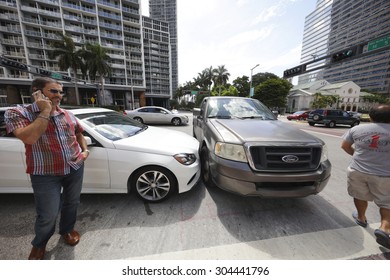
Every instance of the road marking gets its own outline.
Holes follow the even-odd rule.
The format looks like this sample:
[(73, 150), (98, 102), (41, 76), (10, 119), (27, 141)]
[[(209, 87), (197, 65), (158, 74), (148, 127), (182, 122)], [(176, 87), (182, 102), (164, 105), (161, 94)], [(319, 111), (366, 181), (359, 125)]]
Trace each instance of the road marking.
[(374, 229), (379, 227), (380, 223), (372, 223), (368, 228), (364, 229), (359, 226), (306, 233), (297, 235), (281, 237), (263, 240), (224, 245), (206, 248), (188, 250), (149, 255), (138, 257), (127, 258), (129, 259), (146, 260), (192, 260), (196, 259), (209, 260), (268, 260), (334, 260), (341, 259), (348, 260), (370, 255), (383, 253), (376, 241), (373, 233)]

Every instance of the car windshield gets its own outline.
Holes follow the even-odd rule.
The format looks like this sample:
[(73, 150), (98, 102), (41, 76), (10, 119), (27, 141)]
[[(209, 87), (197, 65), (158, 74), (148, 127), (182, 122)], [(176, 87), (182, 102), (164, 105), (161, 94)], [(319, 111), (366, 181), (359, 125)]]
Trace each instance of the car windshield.
[(92, 112), (94, 113), (76, 114), (77, 118), (81, 120), (83, 124), (91, 128), (101, 135), (110, 140), (114, 141), (130, 137), (148, 128), (147, 126), (133, 120), (116, 112)]
[(207, 117), (210, 118), (238, 118), (242, 119), (253, 118), (257, 118), (265, 120), (275, 120), (276, 118), (274, 114), (264, 105), (255, 99), (229, 98), (225, 98), (221, 97), (221, 98), (210, 99), (208, 108)]

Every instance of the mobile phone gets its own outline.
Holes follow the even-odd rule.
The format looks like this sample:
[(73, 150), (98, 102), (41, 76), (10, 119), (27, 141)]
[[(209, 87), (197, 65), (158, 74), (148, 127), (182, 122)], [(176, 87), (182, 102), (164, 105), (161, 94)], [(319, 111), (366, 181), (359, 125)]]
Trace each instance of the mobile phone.
[(41, 97), (42, 93), (41, 90), (36, 90), (36, 91), (32, 93), (32, 95), (37, 97)]

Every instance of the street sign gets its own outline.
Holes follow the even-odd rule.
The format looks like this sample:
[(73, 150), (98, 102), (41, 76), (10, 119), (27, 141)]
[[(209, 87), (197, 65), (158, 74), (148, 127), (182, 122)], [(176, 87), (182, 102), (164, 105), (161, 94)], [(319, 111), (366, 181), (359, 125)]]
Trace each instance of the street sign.
[(383, 37), (372, 41), (368, 42), (368, 51), (371, 51), (380, 48), (390, 45), (390, 34), (388, 35)]
[(93, 105), (95, 103), (95, 99), (96, 98), (92, 97), (90, 99)]

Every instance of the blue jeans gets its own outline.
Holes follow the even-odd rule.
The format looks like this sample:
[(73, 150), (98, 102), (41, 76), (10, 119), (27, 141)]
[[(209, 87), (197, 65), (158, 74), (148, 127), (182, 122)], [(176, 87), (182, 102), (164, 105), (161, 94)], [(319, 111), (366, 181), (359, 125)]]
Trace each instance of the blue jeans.
[(35, 223), (35, 237), (32, 241), (31, 244), (36, 247), (41, 248), (45, 246), (55, 231), (56, 221), (58, 214), (60, 213), (59, 233), (62, 235), (72, 231), (76, 222), (78, 205), (80, 204), (80, 194), (82, 186), (84, 170), (84, 165), (77, 170), (72, 169), (69, 174), (62, 176), (38, 175), (30, 175), (32, 186), (34, 193), (35, 204), (37, 217)]

